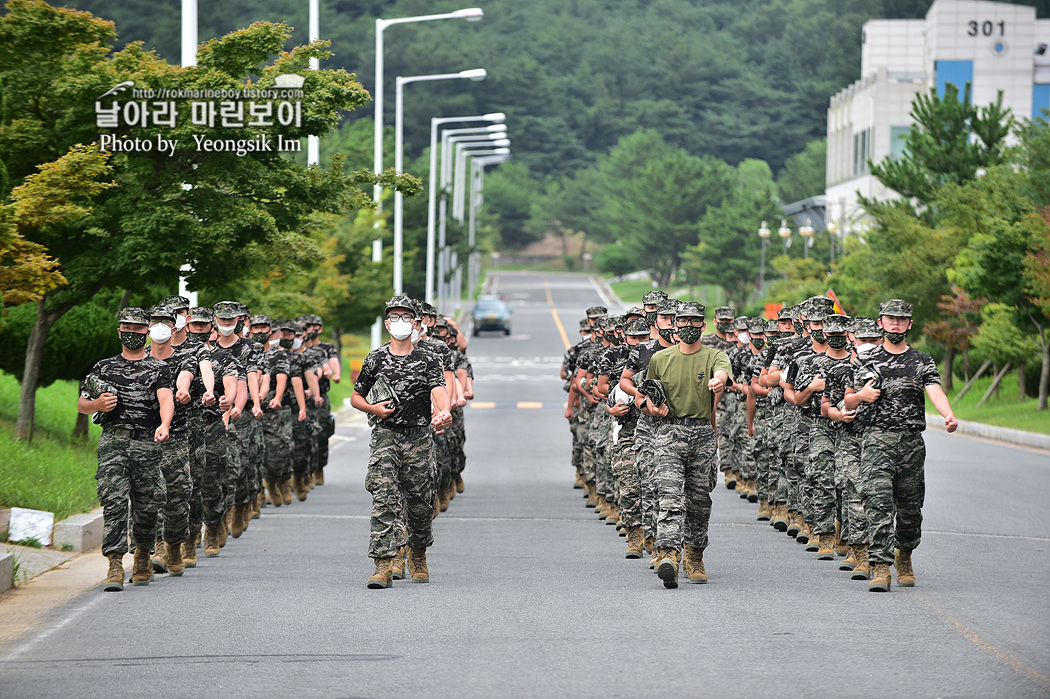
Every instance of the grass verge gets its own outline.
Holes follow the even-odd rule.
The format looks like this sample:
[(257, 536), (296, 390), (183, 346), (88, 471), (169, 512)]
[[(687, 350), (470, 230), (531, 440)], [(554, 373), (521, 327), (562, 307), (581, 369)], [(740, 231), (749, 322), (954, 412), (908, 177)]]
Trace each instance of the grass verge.
[[(719, 286), (706, 284), (694, 286), (691, 290), (687, 287), (675, 287), (665, 290), (673, 297), (683, 301), (698, 301), (710, 307), (724, 303), (724, 294)], [(608, 279), (606, 281), (618, 297), (628, 306), (640, 305), (642, 296), (653, 289), (651, 281), (646, 279), (614, 282)]]
[(0, 461), (0, 507), (22, 507), (53, 512), (57, 520), (98, 507), (95, 477), (97, 462), (94, 446), (64, 442), (39, 435), (29, 444), (17, 441), (10, 423), (0, 423), (0, 451), (4, 456)]
[[(979, 410), (975, 407), (992, 383), (992, 377), (985, 376), (977, 380), (974, 385), (961, 400), (954, 400), (949, 396), (956, 419), (1046, 434), (1050, 434), (1050, 411), (1037, 411), (1037, 396), (1028, 396), (1024, 402), (1018, 401), (1017, 372), (1011, 372), (1006, 375), (1000, 385), (998, 397), (991, 396)], [(927, 412), (935, 414), (937, 412), (927, 398), (926, 405)], [(956, 394), (966, 382), (956, 377)], [(1036, 386), (1029, 390), (1037, 390)]]

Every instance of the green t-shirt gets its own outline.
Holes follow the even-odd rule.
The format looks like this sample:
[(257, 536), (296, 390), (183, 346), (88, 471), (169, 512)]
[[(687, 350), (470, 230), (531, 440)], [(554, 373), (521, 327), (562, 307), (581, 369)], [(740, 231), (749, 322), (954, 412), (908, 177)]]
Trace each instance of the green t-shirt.
[(682, 354), (678, 345), (660, 351), (653, 355), (647, 373), (647, 379), (659, 379), (662, 383), (669, 410), (668, 417), (709, 419), (712, 413), (714, 395), (707, 385), (717, 370), (724, 370), (732, 381), (733, 375), (729, 356), (723, 351), (704, 346), (692, 354)]

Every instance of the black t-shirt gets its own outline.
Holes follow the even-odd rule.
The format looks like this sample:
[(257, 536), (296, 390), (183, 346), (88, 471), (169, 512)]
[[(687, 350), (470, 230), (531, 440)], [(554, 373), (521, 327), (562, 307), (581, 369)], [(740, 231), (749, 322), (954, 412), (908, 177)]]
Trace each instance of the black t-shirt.
[[(172, 371), (166, 363), (148, 355), (140, 360), (129, 360), (120, 355), (98, 361), (89, 372), (116, 389), (117, 405), (111, 412), (103, 413), (102, 428), (115, 428), (133, 430), (155, 430), (161, 423), (157, 390), (164, 388), (170, 389), (173, 385)], [(81, 382), (81, 394), (90, 397), (86, 392), (85, 382)]]
[[(159, 359), (169, 367), (171, 374), (171, 382), (170, 387), (174, 394), (177, 390), (177, 381), (182, 372), (188, 371), (196, 378), (199, 373), (199, 364), (190, 353), (178, 353), (174, 353), (166, 359)], [(169, 431), (171, 435), (177, 435), (183, 433), (187, 428), (188, 416), (191, 409), (191, 404), (183, 404), (175, 399), (174, 404), (174, 412)]]
[(445, 386), (444, 376), (439, 359), (432, 352), (415, 348), (406, 356), (393, 355), (387, 345), (371, 352), (364, 361), (354, 388), (355, 392), (366, 397), (379, 376), (383, 376), (391, 388), (397, 400), (397, 407), (391, 415), (377, 423), (389, 427), (421, 427), (431, 424), (431, 389)]
[(876, 385), (881, 391), (880, 397), (873, 403), (874, 409), (871, 421), (873, 427), (893, 431), (926, 430), (924, 388), (930, 385), (940, 385), (940, 375), (935, 363), (931, 357), (910, 347), (901, 354), (890, 353), (881, 345), (869, 352), (865, 365), (876, 370), (880, 378), (876, 381)]

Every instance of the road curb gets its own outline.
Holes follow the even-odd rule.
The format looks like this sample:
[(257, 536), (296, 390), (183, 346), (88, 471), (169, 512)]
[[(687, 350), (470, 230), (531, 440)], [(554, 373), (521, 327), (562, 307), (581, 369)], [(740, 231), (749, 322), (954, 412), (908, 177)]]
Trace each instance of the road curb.
[(628, 306), (614, 292), (609, 284), (607, 284), (603, 278), (597, 275), (591, 275), (592, 278), (605, 294), (613, 305), (615, 305), (625, 308)]
[(4, 592), (12, 587), (13, 577), (13, 573), (14, 555), (10, 553), (0, 553), (0, 592)]
[(103, 535), (103, 511), (101, 507), (91, 512), (72, 516), (55, 524), (53, 536), (53, 548), (62, 549), (67, 545), (71, 551), (81, 553), (101, 547)]
[[(1050, 451), (1050, 435), (1046, 435), (970, 421), (958, 420), (957, 433), (1038, 449)], [(927, 426), (945, 432), (944, 419), (940, 415), (927, 413), (926, 416)]]

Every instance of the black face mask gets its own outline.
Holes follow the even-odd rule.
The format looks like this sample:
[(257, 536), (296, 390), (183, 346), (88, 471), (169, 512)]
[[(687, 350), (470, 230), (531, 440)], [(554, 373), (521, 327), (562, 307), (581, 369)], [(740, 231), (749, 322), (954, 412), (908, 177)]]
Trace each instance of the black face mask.
[(848, 337), (844, 336), (827, 336), (826, 342), (830, 348), (837, 350), (845, 349), (848, 343)]
[(657, 311), (645, 311), (645, 318), (650, 327), (654, 326), (656, 323)]
[(234, 334), (239, 336), (243, 333), (244, 324), (242, 320), (237, 320), (235, 327)]
[(795, 330), (795, 333), (800, 336), (804, 333), (804, 327), (802, 321), (793, 321), (793, 325)]
[(811, 330), (810, 333), (811, 336), (814, 341), (820, 344), (824, 344), (826, 340), (825, 333), (821, 330)]
[(293, 346), (294, 339), (282, 339), (278, 342), (280, 347), (287, 350), (291, 350)]
[(262, 332), (254, 333), (251, 335), (251, 339), (256, 342), (260, 344), (265, 344), (269, 341), (270, 333)]
[(751, 341), (752, 345), (754, 346), (756, 350), (761, 350), (765, 347), (766, 342), (764, 338), (752, 338)]
[(120, 331), (119, 334), (121, 344), (129, 350), (138, 350), (144, 347), (146, 343), (147, 334), (124, 331)]
[(187, 335), (189, 341), (197, 343), (203, 343), (208, 341), (210, 337), (211, 332), (196, 333), (187, 331)]
[(674, 340), (672, 336), (673, 333), (673, 329), (659, 329), (658, 332), (661, 338), (666, 342), (670, 343), (674, 343)]
[(733, 322), (716, 322), (716, 329), (724, 334), (733, 331)]
[(894, 344), (899, 344), (903, 342), (907, 335), (908, 331), (897, 333), (890, 332), (883, 329), (882, 332), (887, 342)]

